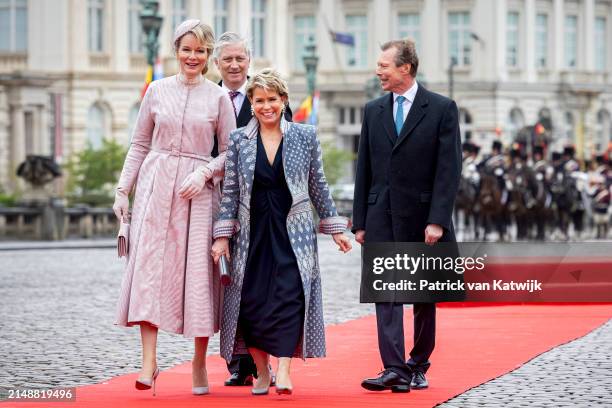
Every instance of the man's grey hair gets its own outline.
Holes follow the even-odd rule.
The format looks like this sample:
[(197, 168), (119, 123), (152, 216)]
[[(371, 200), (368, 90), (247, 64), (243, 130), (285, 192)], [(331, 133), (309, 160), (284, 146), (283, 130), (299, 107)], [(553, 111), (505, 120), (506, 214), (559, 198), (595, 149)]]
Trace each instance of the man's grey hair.
[(397, 67), (406, 64), (411, 64), (410, 75), (414, 78), (416, 77), (418, 69), (419, 61), (416, 50), (416, 43), (412, 40), (407, 38), (405, 39), (388, 41), (381, 45), (381, 50), (385, 51), (392, 47), (396, 47), (397, 51), (394, 61)]
[(225, 32), (220, 36), (215, 44), (215, 46), (213, 54), (213, 58), (218, 59), (224, 47), (231, 45), (239, 44), (243, 46), (246, 54), (249, 59), (251, 58), (251, 51), (248, 40), (239, 34), (235, 32)]

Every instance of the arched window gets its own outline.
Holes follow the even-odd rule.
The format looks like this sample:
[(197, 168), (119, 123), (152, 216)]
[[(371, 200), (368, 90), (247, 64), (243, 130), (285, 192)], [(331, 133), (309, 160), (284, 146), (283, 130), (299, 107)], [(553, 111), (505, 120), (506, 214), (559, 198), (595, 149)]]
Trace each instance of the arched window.
[(96, 102), (89, 108), (87, 126), (87, 140), (95, 150), (102, 147), (102, 139), (111, 137), (111, 125), (110, 110), (100, 102)]
[(140, 107), (140, 103), (135, 103), (130, 110), (128, 116), (128, 140), (130, 144), (132, 139), (134, 130)]
[(609, 143), (612, 142), (612, 121), (611, 117), (610, 112), (605, 109), (600, 109), (597, 114), (597, 124), (596, 129), (595, 148), (597, 152), (601, 152), (607, 149)]
[(471, 114), (465, 108), (459, 108), (459, 121), (461, 136), (461, 140), (464, 141), (470, 140), (472, 138), (473, 124), (473, 119)]
[(525, 121), (524, 116), (522, 112), (519, 108), (513, 108), (510, 112), (508, 118), (508, 126), (507, 126), (509, 134), (512, 140), (515, 140), (519, 132), (525, 125)]

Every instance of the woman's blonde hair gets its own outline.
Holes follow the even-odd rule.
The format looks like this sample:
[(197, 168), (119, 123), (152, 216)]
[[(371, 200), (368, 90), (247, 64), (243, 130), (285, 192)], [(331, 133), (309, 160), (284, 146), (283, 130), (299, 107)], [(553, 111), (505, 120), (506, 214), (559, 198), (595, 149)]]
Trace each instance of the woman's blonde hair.
[(246, 94), (251, 101), (255, 88), (261, 88), (278, 93), (282, 97), (289, 98), (287, 82), (281, 77), (280, 73), (272, 68), (264, 68), (249, 79), (246, 89)]
[(181, 35), (175, 39), (174, 46), (175, 54), (178, 56), (179, 49), (182, 38), (186, 35), (190, 33), (194, 35), (197, 38), (198, 42), (204, 46), (207, 52), (207, 62), (201, 74), (206, 74), (208, 70), (208, 65), (213, 53), (215, 41), (214, 32), (212, 28), (208, 25), (199, 21), (195, 26)]

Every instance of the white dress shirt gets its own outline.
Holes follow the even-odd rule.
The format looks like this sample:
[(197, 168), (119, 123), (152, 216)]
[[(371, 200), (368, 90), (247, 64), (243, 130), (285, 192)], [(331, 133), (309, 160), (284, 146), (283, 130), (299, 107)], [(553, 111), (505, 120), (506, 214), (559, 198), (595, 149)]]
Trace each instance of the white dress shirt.
[[(407, 117), (410, 109), (412, 105), (418, 89), (418, 85), (415, 79), (413, 86), (409, 89), (402, 95), (406, 98), (403, 102), (403, 123), (405, 123)], [(393, 117), (395, 121), (395, 119), (398, 107), (397, 98), (400, 94), (393, 93), (394, 102), (393, 105)]]
[[(233, 103), (235, 107), (236, 111), (236, 116), (238, 116), (241, 110), (242, 105), (246, 97), (246, 90), (247, 82), (249, 81), (245, 81), (245, 82), (240, 88), (235, 91), (239, 92), (239, 94), (233, 99)], [(230, 90), (229, 87), (228, 89), (223, 81), (221, 86), (224, 91), (229, 94)]]

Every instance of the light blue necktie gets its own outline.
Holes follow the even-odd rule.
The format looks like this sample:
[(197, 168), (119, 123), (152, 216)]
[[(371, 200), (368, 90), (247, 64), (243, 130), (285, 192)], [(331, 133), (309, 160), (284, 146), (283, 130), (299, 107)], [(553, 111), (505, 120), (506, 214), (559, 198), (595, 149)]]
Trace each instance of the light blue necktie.
[(406, 98), (403, 96), (398, 96), (396, 100), (398, 105), (395, 118), (395, 124), (398, 137), (400, 133), (404, 123), (403, 108), (403, 103)]

